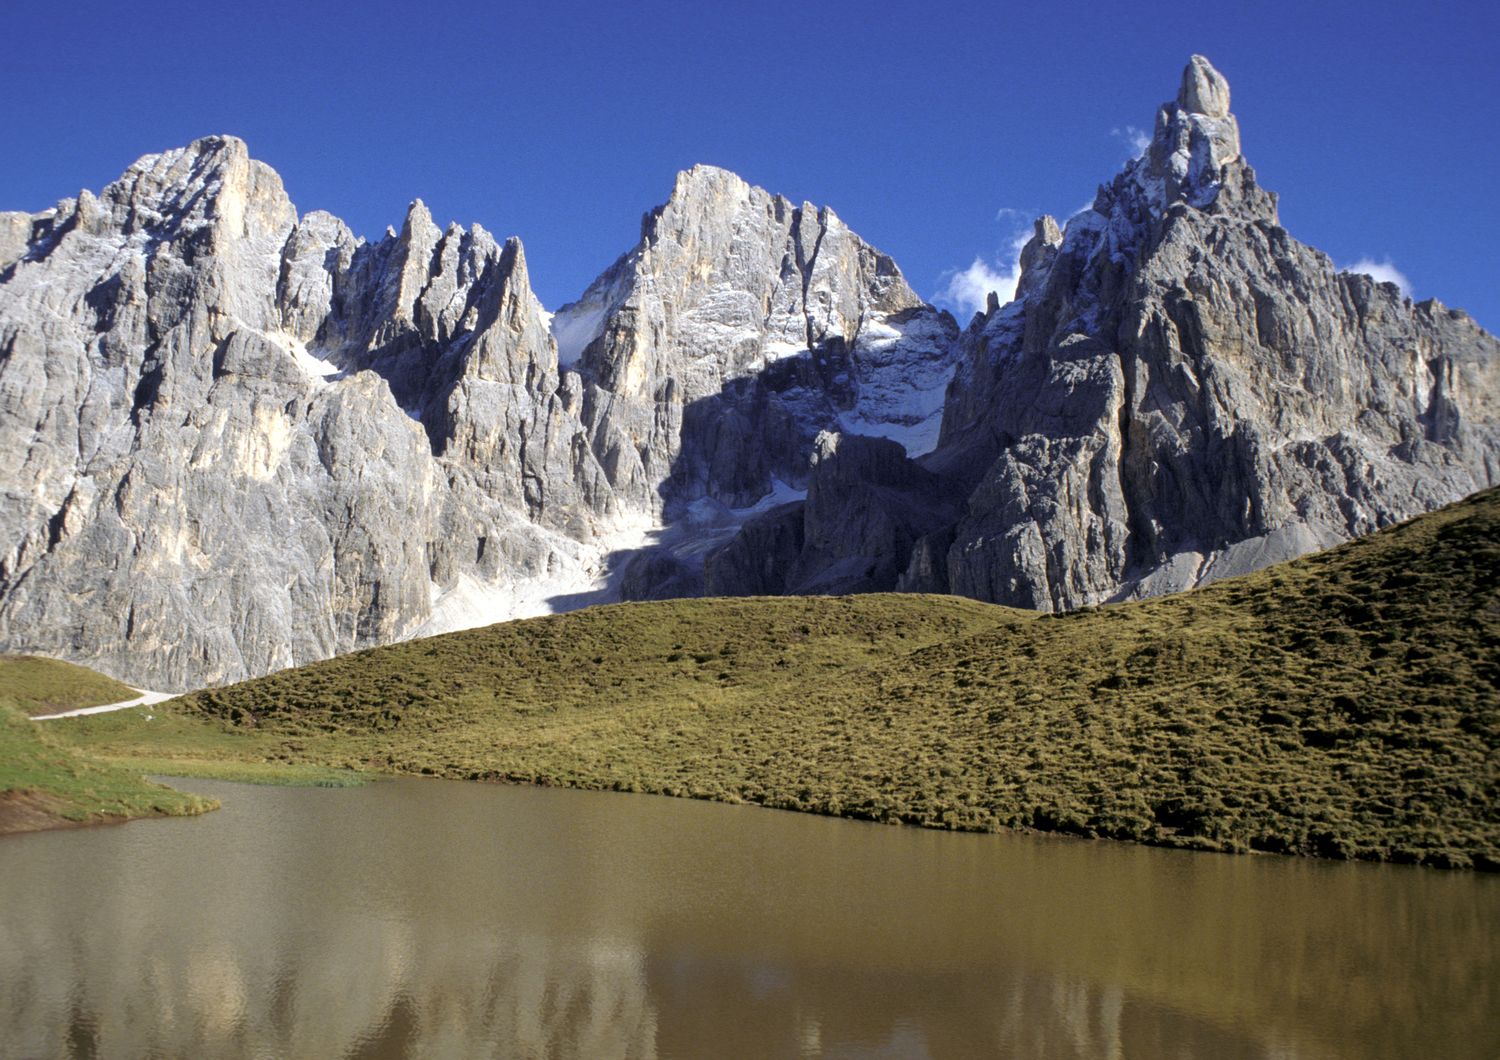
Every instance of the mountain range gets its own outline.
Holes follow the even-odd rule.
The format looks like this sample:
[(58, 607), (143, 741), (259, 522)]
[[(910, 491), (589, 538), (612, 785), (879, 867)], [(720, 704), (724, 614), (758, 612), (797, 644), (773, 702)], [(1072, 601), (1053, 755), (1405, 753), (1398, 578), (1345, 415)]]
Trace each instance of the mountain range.
[(379, 241), (364, 241), (329, 213), (297, 214), (277, 175), (229, 136), (142, 158), (98, 195), (85, 191), (40, 214), (0, 213), (0, 648), (70, 657), (137, 685), (176, 689), (221, 683), (409, 637), (617, 599), (932, 591), (1053, 612), (1189, 588), (1354, 538), (1500, 482), (1500, 344), (1463, 313), (1349, 272), (1289, 236), (1243, 155), (1225, 79), (1196, 55), (1157, 116), (1151, 144), (1064, 225), (1042, 217), (1022, 253), (1017, 295), (961, 324), (914, 293), (893, 261), (851, 232), (831, 209), (778, 197), (707, 165), (681, 172), (666, 203), (644, 216), (640, 239), (573, 302), (549, 315), (531, 291), (523, 247), (476, 226), (439, 228), (420, 200)]

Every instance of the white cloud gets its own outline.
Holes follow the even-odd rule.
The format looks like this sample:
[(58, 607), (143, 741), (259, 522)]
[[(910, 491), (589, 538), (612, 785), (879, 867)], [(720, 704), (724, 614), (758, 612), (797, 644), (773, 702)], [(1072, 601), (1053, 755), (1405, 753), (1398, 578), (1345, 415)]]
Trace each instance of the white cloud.
[(1122, 140), (1131, 148), (1134, 157), (1139, 157), (1144, 154), (1152, 139), (1149, 133), (1134, 125), (1127, 125), (1111, 129), (1111, 135)]
[(947, 283), (936, 295), (937, 302), (954, 310), (962, 319), (984, 310), (990, 293), (997, 293), (1001, 305), (1013, 299), (1019, 277), (1019, 266), (1006, 269), (997, 262), (992, 264), (977, 256), (968, 268), (946, 272)]
[(1412, 289), (1408, 278), (1394, 264), (1388, 256), (1382, 261), (1377, 261), (1372, 258), (1364, 257), (1352, 264), (1342, 267), (1342, 271), (1368, 275), (1378, 282), (1388, 282), (1396, 284), (1403, 294), (1410, 297)]
[(1002, 305), (1013, 299), (1020, 276), (1019, 254), (1033, 234), (1029, 225), (1014, 236), (1009, 245), (1009, 258), (1003, 258), (998, 255), (990, 261), (978, 255), (967, 269), (949, 270), (942, 277), (946, 282), (933, 299), (936, 304), (951, 309), (960, 320), (984, 310), (990, 293), (994, 292)]

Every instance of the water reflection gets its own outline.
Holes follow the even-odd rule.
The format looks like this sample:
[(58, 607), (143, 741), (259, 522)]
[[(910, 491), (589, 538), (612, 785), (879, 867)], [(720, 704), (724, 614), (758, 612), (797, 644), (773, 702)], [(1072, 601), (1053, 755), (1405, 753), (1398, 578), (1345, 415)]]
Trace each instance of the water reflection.
[(646, 797), (406, 781), (341, 792), (191, 783), (226, 806), (205, 818), (13, 838), (0, 846), (0, 1054), (20, 1056), (583, 1056), (587, 1057), (1320, 1056), (1498, 1055), (1488, 1018), (1500, 1002), (1500, 880), (1419, 870), (1179, 854), (1111, 844), (944, 834)]

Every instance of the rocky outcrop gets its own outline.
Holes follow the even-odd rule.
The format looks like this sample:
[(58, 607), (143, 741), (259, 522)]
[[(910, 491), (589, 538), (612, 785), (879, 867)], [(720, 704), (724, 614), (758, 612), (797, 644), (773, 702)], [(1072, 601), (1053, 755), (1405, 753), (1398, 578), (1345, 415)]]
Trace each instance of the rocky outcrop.
[[(439, 229), (420, 200), (385, 238), (368, 244), (328, 213), (297, 214), (276, 175), (234, 138), (216, 137), (140, 161), (98, 196), (85, 192), (40, 215), (0, 214), (0, 645), (75, 658), (147, 687), (180, 688), (231, 680), (411, 635), (621, 597), (701, 592), (704, 551), (802, 481), (817, 430), (867, 418), (879, 429), (935, 440), (943, 390), (954, 368), (956, 323), (919, 301), (890, 260), (859, 241), (829, 210), (795, 206), (706, 166), (681, 175), (670, 201), (648, 217), (640, 244), (554, 322), (563, 353), (530, 287), (522, 245), (497, 241), (480, 227)], [(593, 305), (599, 334), (577, 341)]]
[(462, 576), (512, 582), (576, 562), (580, 541), (607, 528), (619, 511), (557, 373), (555, 349), (529, 284), (519, 243), (498, 244), (481, 229), (437, 231), (418, 202), (399, 233), (367, 245), (325, 213), (298, 219), (277, 176), (234, 139), (214, 138), (140, 161), (98, 197), (85, 192), (24, 224), (26, 242), (0, 281), (0, 642), (85, 660), (141, 685), (174, 688), (237, 678), (404, 636), (429, 619), (436, 600)]
[[(1149, 150), (1100, 192), (1092, 209), (1071, 220), (1052, 257), (1028, 267), (1023, 299), (976, 322), (967, 339), (969, 355), (950, 395), (944, 442), (957, 452), (994, 452), (946, 556), (951, 591), (1047, 610), (1174, 590), (1259, 567), (1368, 532), (1494, 484), (1500, 471), (1500, 345), (1465, 316), (1433, 302), (1413, 304), (1393, 286), (1337, 271), (1326, 256), (1296, 241), (1278, 223), (1275, 201), (1243, 159), (1225, 80), (1200, 56), (1187, 67), (1178, 97), (1161, 108)], [(1034, 245), (1054, 242), (1040, 227)]]
[(579, 300), (562, 308), (552, 322), (561, 357), (586, 379), (584, 403), (597, 452), (615, 490), (676, 520), (701, 497), (742, 509), (769, 493), (777, 480), (801, 485), (815, 435), (828, 428), (896, 438), (914, 455), (935, 444), (944, 390), (954, 367), (955, 321), (918, 299), (891, 259), (864, 243), (830, 210), (772, 195), (719, 168), (698, 166), (680, 175), (668, 202), (644, 218), (640, 242), (595, 281)]
[(1463, 314), (1432, 301), (1414, 304), (1394, 286), (1338, 271), (1325, 255), (1294, 240), (1278, 223), (1275, 196), (1261, 188), (1243, 157), (1226, 81), (1204, 58), (1192, 58), (1177, 98), (1159, 109), (1153, 141), (1064, 231), (1044, 217), (1023, 252), (1017, 300), (978, 316), (961, 339), (962, 359), (947, 394), (940, 445), (919, 463), (965, 497), (961, 517), (915, 542), (898, 585), (904, 589), (953, 592), (1016, 606), (1052, 610), (1185, 588), (1305, 553), (1429, 510), (1500, 481), (1500, 345)]

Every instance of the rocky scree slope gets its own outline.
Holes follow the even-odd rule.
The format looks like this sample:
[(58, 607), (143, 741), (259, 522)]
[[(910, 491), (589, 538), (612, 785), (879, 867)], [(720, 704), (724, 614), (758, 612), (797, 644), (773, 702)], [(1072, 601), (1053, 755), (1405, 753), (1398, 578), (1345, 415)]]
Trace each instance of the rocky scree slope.
[[(681, 175), (669, 202), (647, 218), (640, 244), (556, 320), (563, 354), (530, 287), (520, 242), (499, 243), (480, 227), (439, 229), (419, 200), (397, 231), (369, 244), (328, 213), (297, 214), (276, 175), (234, 138), (216, 137), (139, 161), (98, 196), (85, 191), (40, 214), (0, 214), (0, 645), (81, 660), (136, 684), (178, 689), (240, 678), (408, 636), (608, 598), (608, 555), (618, 542), (663, 529), (669, 513), (722, 538), (763, 495), (795, 496), (817, 431), (847, 423), (935, 437), (942, 392), (953, 370), (957, 324), (919, 301), (890, 261), (855, 238), (830, 211), (791, 204), (706, 166)], [(634, 571), (643, 593), (682, 564), (671, 555)], [(777, 382), (749, 378), (774, 364)]]
[(1043, 217), (1023, 252), (1017, 299), (978, 315), (961, 336), (962, 358), (946, 395), (940, 445), (917, 461), (859, 438), (820, 444), (807, 503), (761, 516), (708, 561), (708, 589), (720, 593), (799, 592), (822, 586), (948, 592), (1044, 611), (1169, 592), (1255, 569), (1375, 530), (1500, 482), (1500, 344), (1462, 313), (1431, 301), (1414, 304), (1393, 285), (1338, 271), (1327, 256), (1294, 240), (1278, 223), (1275, 195), (1261, 188), (1244, 158), (1226, 81), (1205, 59), (1192, 58), (1175, 99), (1158, 110), (1152, 143), (1063, 228)]

